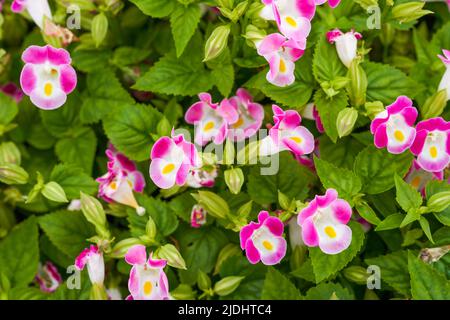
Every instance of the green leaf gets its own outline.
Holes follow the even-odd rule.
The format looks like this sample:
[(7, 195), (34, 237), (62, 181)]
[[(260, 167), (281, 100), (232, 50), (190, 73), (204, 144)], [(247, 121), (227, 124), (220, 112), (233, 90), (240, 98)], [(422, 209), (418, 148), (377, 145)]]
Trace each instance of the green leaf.
[(381, 193), (390, 189), (394, 186), (394, 174), (396, 173), (400, 176), (404, 176), (408, 170), (412, 161), (412, 154), (406, 152), (399, 155), (394, 155), (389, 153), (383, 149), (378, 149), (373, 146), (368, 146), (358, 154), (355, 160), (354, 169), (355, 173), (362, 179), (363, 191), (370, 194), (376, 194)]
[(99, 47), (105, 38), (107, 34), (108, 28), (108, 20), (106, 16), (102, 11), (101, 13), (97, 14), (92, 20), (91, 31), (92, 37), (95, 41), (96, 47)]
[(230, 53), (227, 48), (220, 56), (208, 62), (208, 66), (212, 68), (211, 76), (220, 92), (224, 97), (228, 97), (230, 95), (234, 85), (235, 76), (234, 69), (231, 59)]
[(338, 283), (332, 283), (330, 282), (326, 283), (324, 282), (308, 290), (305, 297), (305, 300), (337, 300), (335, 299), (342, 300), (355, 300), (354, 294), (347, 289), (343, 287)]
[(431, 231), (429, 222), (428, 221), (424, 216), (421, 216), (419, 220), (420, 225), (423, 231), (429, 240), (433, 243), (435, 243), (434, 242)]
[(301, 300), (302, 298), (300, 292), (291, 281), (274, 267), (270, 267), (267, 272), (263, 287), (261, 299), (264, 300)]
[(162, 18), (170, 15), (175, 8), (177, 4), (177, 0), (129, 0), (133, 3), (144, 13), (155, 18)]
[(0, 273), (7, 277), (12, 287), (20, 287), (28, 285), (34, 278), (38, 269), (39, 258), (38, 235), (38, 230), (35, 217), (32, 216), (15, 227), (9, 234), (0, 244)]
[(386, 105), (392, 104), (396, 100), (399, 95), (405, 95), (414, 98), (418, 93), (420, 88), (418, 84), (401, 71), (389, 65), (371, 62), (365, 62), (363, 66), (366, 72), (368, 82), (367, 93), (367, 101), (380, 101)]
[(289, 152), (281, 152), (279, 158), (278, 173), (271, 175), (261, 175), (261, 166), (255, 166), (251, 168), (247, 184), (247, 189), (251, 199), (260, 204), (265, 204), (276, 203), (278, 200), (278, 190), (279, 190), (291, 199), (303, 200), (305, 198), (308, 191), (308, 185), (316, 179), (307, 168), (299, 165)]
[(84, 173), (82, 169), (76, 166), (68, 164), (59, 164), (53, 168), (50, 176), (50, 180), (56, 182), (63, 187), (66, 194), (69, 199), (79, 199), (80, 195), (80, 191), (87, 194), (92, 195), (98, 190), (98, 183), (94, 181), (94, 179), (85, 173)]
[(374, 225), (378, 225), (381, 221), (378, 217), (375, 212), (367, 203), (363, 202), (356, 205), (356, 209), (360, 216), (366, 220), (367, 221)]
[(111, 51), (86, 50), (79, 50), (71, 53), (72, 55), (73, 64), (76, 68), (78, 70), (83, 72), (90, 73), (94, 71), (101, 71), (99, 77), (104, 72), (108, 72), (109, 68), (109, 61), (111, 57)]
[(91, 128), (83, 127), (75, 131), (71, 137), (63, 138), (58, 141), (55, 146), (55, 153), (62, 162), (79, 166), (87, 173), (91, 173), (96, 149), (97, 147), (97, 139), (94, 132)]
[(201, 10), (199, 4), (193, 4), (188, 6), (178, 5), (171, 15), (170, 21), (171, 26), (177, 54), (177, 58), (181, 56), (190, 40), (194, 34), (201, 17)]
[(349, 247), (341, 253), (333, 255), (329, 255), (324, 253), (317, 247), (310, 248), (310, 255), (316, 280), (320, 282), (327, 279), (342, 269), (355, 257), (362, 247), (365, 236), (361, 226), (357, 223), (352, 221), (349, 224), (352, 230), (352, 241)]
[(387, 217), (377, 225), (375, 231), (382, 231), (394, 229), (399, 228), (401, 224), (405, 217), (405, 215), (400, 213), (396, 213), (392, 214)]
[(202, 40), (200, 34), (193, 37), (182, 56), (179, 59), (174, 52), (170, 52), (159, 60), (149, 71), (139, 78), (133, 88), (142, 91), (148, 91), (165, 94), (194, 96), (200, 92), (204, 92), (209, 91), (213, 84), (211, 80), (210, 72), (206, 70), (201, 60), (201, 55), (197, 54), (202, 51)]
[[(443, 192), (450, 191), (450, 185), (445, 181), (439, 181), (435, 180), (429, 182), (426, 187), (426, 196), (428, 201), (434, 195), (438, 193)], [(450, 226), (450, 207), (447, 207), (444, 211), (437, 213), (433, 213), (437, 220), (443, 224), (447, 226)]]
[(398, 292), (406, 297), (410, 296), (410, 277), (408, 271), (408, 259), (406, 251), (398, 251), (385, 255), (367, 259), (364, 261), (369, 265), (379, 266), (381, 273), (381, 280), (386, 283), (393, 288)]
[(334, 142), (336, 142), (338, 135), (337, 129), (336, 122), (337, 117), (340, 111), (344, 109), (348, 106), (348, 98), (344, 90), (339, 93), (331, 98), (327, 96), (323, 90), (318, 90), (314, 96), (314, 100), (316, 107), (318, 111), (324, 127), (326, 133), (330, 139)]
[(418, 209), (422, 204), (422, 197), (420, 193), (414, 188), (409, 184), (402, 179), (395, 173), (396, 197), (397, 201), (405, 212), (408, 212), (413, 209)]
[(156, 225), (157, 231), (158, 234), (164, 237), (168, 236), (176, 230), (178, 226), (178, 222), (177, 217), (169, 204), (160, 200), (143, 195), (136, 195), (136, 199), (140, 206), (144, 207), (147, 210), (143, 216), (139, 216), (134, 209), (128, 207), (128, 220), (130, 224), (130, 229), (133, 236), (138, 237), (144, 235), (149, 216), (151, 216)]
[(112, 63), (119, 66), (124, 66), (133, 65), (138, 63), (144, 60), (149, 56), (151, 52), (149, 50), (132, 47), (118, 47), (114, 52), (112, 59)]
[(80, 117), (83, 123), (94, 123), (117, 110), (121, 110), (124, 106), (135, 103), (134, 101), (123, 87), (113, 72), (109, 67), (98, 72), (89, 73), (87, 77), (87, 88), (88, 94), (82, 105)]
[(138, 161), (143, 161), (148, 160), (154, 140), (151, 134), (156, 134), (157, 125), (162, 116), (157, 110), (149, 105), (124, 105), (122, 108), (103, 121), (103, 123), (106, 134), (116, 148), (130, 159)]
[(17, 114), (19, 110), (18, 109), (17, 103), (11, 98), (0, 92), (0, 124), (5, 125), (9, 124), (15, 117)]
[(53, 244), (61, 251), (74, 259), (83, 249), (90, 244), (86, 240), (95, 235), (95, 231), (92, 225), (86, 220), (81, 212), (76, 212), (64, 210), (60, 210), (43, 216), (39, 218), (39, 224)]
[(63, 108), (59, 108), (54, 110), (39, 110), (42, 121), (47, 131), (53, 136), (57, 138), (63, 137), (69, 134), (73, 127), (77, 125), (79, 121), (78, 116), (80, 112), (80, 107), (81, 103), (79, 95), (74, 93), (68, 96), (68, 99), (66, 103)]
[(292, 276), (309, 281), (310, 282), (316, 283), (316, 281), (313, 270), (311, 259), (307, 259), (300, 267), (292, 272), (291, 273)]
[(327, 81), (331, 81), (338, 77), (345, 77), (347, 73), (346, 68), (339, 58), (336, 51), (335, 45), (329, 43), (324, 35), (322, 36), (318, 42), (315, 48), (313, 62), (313, 72), (316, 79), (319, 83)]
[(197, 269), (207, 273), (211, 272), (214, 266), (219, 253), (223, 246), (228, 243), (228, 239), (222, 230), (215, 227), (203, 227), (201, 230), (192, 228), (186, 225), (184, 225), (178, 229), (175, 236), (179, 241), (181, 248), (180, 252), (186, 261), (187, 270), (180, 270), (179, 272), (182, 282), (188, 284), (194, 284), (197, 279)]
[(443, 275), (427, 264), (415, 256), (410, 252), (408, 252), (408, 268), (411, 279), (411, 291), (413, 299), (420, 300), (450, 300), (450, 282)]
[(351, 171), (343, 168), (339, 168), (330, 163), (327, 162), (316, 157), (314, 157), (314, 161), (317, 173), (325, 189), (332, 188), (336, 189), (338, 191), (339, 197), (343, 198), (351, 203), (353, 196), (357, 194), (362, 188), (361, 181), (359, 177)]

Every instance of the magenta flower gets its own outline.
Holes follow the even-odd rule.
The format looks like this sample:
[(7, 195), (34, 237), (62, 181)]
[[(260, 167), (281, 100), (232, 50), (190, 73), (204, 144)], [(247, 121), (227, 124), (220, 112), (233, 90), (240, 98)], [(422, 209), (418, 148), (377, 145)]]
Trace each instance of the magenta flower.
[(260, 14), (264, 19), (269, 20), (273, 20), (277, 21), (279, 25), (282, 20), (284, 24), (288, 24), (289, 28), (295, 29), (296, 25), (299, 18), (305, 18), (311, 21), (314, 16), (316, 8), (316, 4), (314, 0), (262, 0), (262, 2), (265, 6)]
[(42, 29), (44, 21), (44, 17), (46, 17), (52, 21), (52, 16), (48, 2), (48, 0), (13, 0), (11, 6), (11, 10), (16, 13), (19, 13), (27, 9), (27, 11), (35, 23)]
[(433, 180), (443, 180), (444, 176), (444, 171), (433, 172), (429, 172), (421, 168), (417, 160), (414, 160), (412, 165), (404, 179), (408, 183), (414, 187), (417, 190), (425, 197), (425, 188), (428, 183)]
[(291, 85), (295, 80), (294, 69), (295, 71), (295, 63), (304, 53), (305, 47), (301, 47), (295, 40), (287, 40), (282, 34), (274, 33), (266, 36), (259, 44), (257, 49), (259, 55), (263, 56), (269, 63), (270, 69), (267, 75), (267, 80), (274, 85), (282, 87)]
[(139, 206), (134, 196), (133, 191), (142, 193), (145, 187), (145, 180), (143, 175), (137, 168), (134, 162), (130, 160), (124, 155), (116, 151), (112, 145), (109, 145), (106, 154), (109, 160), (107, 164), (108, 172), (104, 175), (96, 180), (99, 184), (99, 197), (103, 198), (107, 203), (115, 202), (132, 207), (141, 215), (145, 214), (145, 209)]
[(285, 111), (273, 104), (274, 120), (274, 126), (269, 131), (269, 135), (260, 142), (260, 147), (259, 151), (261, 156), (271, 155), (286, 150), (288, 150), (299, 156), (312, 153), (314, 149), (314, 137), (308, 129), (300, 125), (301, 123), (301, 118), (298, 112), (294, 110), (289, 110)]
[(75, 267), (80, 271), (84, 269), (87, 264), (89, 277), (92, 284), (96, 284), (103, 285), (105, 274), (105, 268), (103, 256), (102, 252), (100, 252), (98, 246), (92, 245), (89, 247), (82, 251), (75, 261)]
[(253, 98), (244, 88), (239, 88), (236, 93), (236, 96), (229, 99), (225, 99), (221, 104), (230, 104), (237, 112), (239, 116), (237, 121), (229, 126), (229, 136), (235, 140), (240, 141), (250, 137), (257, 133), (261, 126), (264, 118), (264, 108), (260, 104), (253, 102)]
[(439, 172), (444, 170), (450, 163), (450, 122), (446, 121), (443, 118), (439, 117), (422, 121), (417, 124), (416, 129), (417, 133), (413, 144), (411, 148), (412, 153), (417, 156), (417, 163), (425, 170), (429, 172)]
[(412, 100), (405, 96), (400, 96), (394, 103), (386, 107), (386, 110), (377, 115), (373, 121), (372, 121), (370, 129), (372, 134), (374, 134), (374, 143), (377, 148), (382, 148), (386, 147), (389, 152), (393, 154), (399, 154), (411, 147), (416, 136), (416, 129), (413, 127), (419, 112), (413, 105)]
[(227, 136), (228, 132), (228, 126), (238, 121), (239, 115), (236, 109), (230, 103), (221, 103), (220, 105), (212, 102), (211, 94), (205, 93), (200, 93), (199, 95), (200, 101), (192, 105), (187, 111), (185, 115), (185, 121), (196, 126), (195, 133), (195, 143), (202, 146), (206, 145), (211, 139), (215, 144), (219, 144), (223, 143)]
[(215, 179), (217, 178), (218, 174), (218, 170), (216, 166), (205, 166), (200, 168), (191, 168), (187, 176), (186, 185), (192, 188), (201, 188), (205, 187), (210, 188), (214, 187), (215, 183)]
[(198, 167), (198, 161), (199, 163), (196, 147), (191, 143), (186, 141), (183, 135), (176, 135), (176, 137), (172, 131), (172, 138), (166, 137), (161, 137), (154, 145), (151, 152), (150, 176), (153, 181), (159, 188), (168, 189), (172, 187), (176, 184), (182, 186), (186, 183), (190, 169)]
[(191, 213), (191, 226), (194, 228), (199, 228), (206, 223), (206, 220), (207, 212), (201, 205), (197, 204), (193, 206)]
[(240, 232), (240, 244), (242, 249), (246, 251), (246, 255), (250, 263), (255, 264), (260, 261), (266, 265), (273, 265), (277, 264), (282, 260), (286, 253), (286, 240), (283, 238), (284, 226), (280, 219), (276, 217), (271, 217), (267, 211), (261, 211), (258, 216), (258, 223), (252, 222), (246, 226), (243, 227)]
[(75, 71), (72, 67), (70, 54), (65, 49), (58, 49), (48, 45), (43, 47), (35, 46), (28, 47), (22, 54), (22, 60), (26, 63), (23, 69), (20, 77), (20, 81), (22, 89), (26, 95), (30, 96), (31, 101), (38, 107), (45, 110), (50, 110), (60, 108), (66, 101), (67, 95), (75, 89), (77, 82), (77, 76)]
[(339, 57), (342, 62), (347, 68), (350, 67), (351, 62), (356, 58), (357, 52), (357, 41), (362, 39), (362, 35), (359, 33), (353, 30), (344, 34), (340, 29), (335, 29), (327, 33), (327, 38), (330, 43), (334, 43), (336, 45), (336, 49)]
[(439, 85), (439, 90), (441, 90), (446, 89), (447, 93), (447, 100), (450, 100), (450, 51), (448, 50), (443, 50), (443, 57), (442, 55), (438, 55), (438, 56), (446, 66), (446, 70), (443, 76)]
[(22, 100), (23, 96), (24, 95), (22, 91), (17, 85), (12, 82), (11, 82), (1, 86), (0, 87), (0, 91), (4, 93), (6, 95), (10, 97), (16, 101), (16, 103), (18, 103)]
[(348, 202), (342, 199), (338, 199), (338, 194), (336, 190), (329, 188), (324, 196), (317, 196), (309, 203), (307, 207), (301, 210), (298, 216), (298, 223), (302, 228), (302, 238), (305, 244), (310, 247), (314, 247), (319, 246), (320, 250), (327, 254), (337, 254), (348, 248), (352, 239), (352, 230), (347, 225), (352, 215), (352, 210)]
[(36, 282), (40, 285), (40, 290), (47, 293), (51, 293), (55, 291), (62, 283), (62, 278), (54, 264), (48, 261), (44, 264), (39, 264), (38, 272), (35, 278)]
[(163, 270), (168, 261), (164, 260), (153, 259), (151, 252), (148, 260), (145, 246), (141, 245), (136, 245), (129, 249), (125, 257), (125, 261), (132, 266), (128, 283), (128, 287), (131, 294), (126, 300), (169, 300), (168, 284), (168, 280), (166, 275)]

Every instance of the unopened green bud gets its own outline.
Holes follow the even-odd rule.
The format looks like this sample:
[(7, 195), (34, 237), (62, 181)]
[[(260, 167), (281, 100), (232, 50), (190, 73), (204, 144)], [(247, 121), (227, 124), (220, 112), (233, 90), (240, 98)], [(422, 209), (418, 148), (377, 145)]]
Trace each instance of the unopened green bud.
[(164, 117), (158, 122), (157, 127), (157, 132), (159, 136), (169, 136), (171, 132), (172, 128), (171, 124), (169, 122), (166, 117)]
[(432, 212), (441, 212), (445, 210), (446, 208), (450, 206), (450, 191), (443, 191), (445, 192), (440, 192), (430, 197), (427, 203), (427, 205), (428, 209)]
[(87, 195), (82, 192), (80, 192), (81, 209), (87, 221), (94, 225), (97, 231), (100, 236), (108, 239), (110, 235), (106, 225), (106, 216), (103, 208), (100, 202), (95, 198), (91, 196)]
[(229, 189), (232, 194), (239, 194), (243, 185), (245, 180), (244, 175), (241, 168), (233, 168), (233, 169), (229, 169), (224, 172), (225, 181)]
[(156, 224), (155, 223), (152, 217), (151, 218), (150, 214), (146, 225), (146, 236), (150, 239), (155, 239), (157, 232)]
[(64, 190), (58, 183), (51, 181), (44, 185), (44, 186), (41, 192), (44, 197), (52, 201), (61, 203), (65, 203), (69, 202), (67, 198)]
[(220, 251), (217, 259), (213, 274), (215, 275), (219, 273), (223, 262), (227, 260), (229, 258), (233, 256), (236, 256), (241, 255), (242, 251), (239, 246), (235, 244), (229, 243)]
[(363, 68), (359, 65), (359, 61), (355, 58), (351, 63), (348, 72), (348, 76), (350, 80), (348, 87), (348, 91), (350, 99), (353, 105), (357, 107), (363, 105), (366, 101), (366, 95), (367, 87), (368, 83), (366, 74)]
[(189, 285), (185, 284), (180, 284), (177, 288), (170, 292), (170, 294), (174, 299), (179, 300), (193, 300), (195, 297), (195, 293)]
[(230, 25), (223, 25), (216, 28), (212, 33), (206, 42), (205, 47), (205, 55), (204, 62), (209, 61), (219, 56), (226, 47), (227, 45), (228, 39), (230, 32)]
[(217, 3), (219, 7), (230, 9), (233, 9), (234, 5), (234, 0), (216, 0)]
[(426, 101), (421, 109), (421, 112), (423, 116), (423, 119), (427, 119), (437, 117), (441, 115), (442, 114), (447, 103), (447, 91), (446, 89), (442, 89), (434, 94), (426, 100)]
[(21, 161), (21, 154), (19, 150), (16, 145), (12, 142), (5, 142), (0, 145), (0, 163), (9, 163), (13, 164), (20, 165)]
[(92, 37), (95, 42), (96, 48), (97, 46), (98, 48), (105, 38), (107, 34), (108, 28), (108, 20), (105, 14), (104, 13), (100, 13), (94, 17), (92, 21), (91, 27), (91, 31)]
[(413, 21), (433, 12), (428, 10), (423, 10), (424, 5), (425, 7), (425, 2), (409, 2), (405, 3), (399, 4), (392, 8), (392, 16), (396, 19), (401, 23), (405, 23)]
[(353, 282), (357, 284), (364, 285), (367, 283), (368, 274), (366, 269), (360, 266), (351, 266), (343, 270), (343, 274), (348, 280)]
[(247, 218), (250, 213), (251, 213), (252, 205), (253, 201), (250, 200), (239, 208), (237, 212), (237, 216), (240, 218)]
[(225, 145), (223, 157), (223, 161), (222, 161), (224, 165), (231, 165), (234, 163), (235, 155), (235, 148), (234, 143), (231, 139), (227, 139), (225, 143)]
[(91, 289), (90, 296), (90, 300), (108, 300), (108, 296), (104, 286), (103, 284), (95, 283), (93, 283)]
[(15, 164), (10, 163), (0, 164), (0, 182), (11, 185), (12, 184), (25, 184), (28, 182), (29, 176), (27, 172), (21, 167)]
[(364, 296), (364, 300), (379, 300), (379, 298), (375, 292), (376, 291), (366, 288), (366, 290)]
[(368, 117), (372, 120), (379, 114), (385, 110), (383, 103), (379, 101), (375, 101), (373, 102), (366, 102), (364, 106), (365, 106), (366, 112)]
[(220, 296), (225, 296), (230, 294), (236, 290), (239, 286), (242, 281), (245, 277), (241, 276), (230, 276), (224, 278), (220, 280), (214, 285), (214, 289), (213, 289), (216, 294)]
[(116, 243), (111, 252), (110, 255), (113, 258), (117, 258), (119, 259), (124, 257), (130, 248), (134, 247), (136, 245), (142, 245), (143, 243), (140, 239), (136, 238), (128, 238), (120, 241)]
[(186, 269), (186, 264), (183, 258), (175, 246), (171, 244), (167, 244), (157, 249), (156, 254), (159, 258), (167, 260), (168, 265), (180, 269)]
[(241, 2), (234, 8), (233, 12), (233, 16), (231, 20), (235, 22), (245, 13), (248, 5), (248, 1), (244, 1), (242, 2)]
[(259, 43), (263, 40), (266, 35), (265, 31), (261, 30), (255, 26), (251, 24), (247, 26), (245, 35), (243, 36), (245, 37), (249, 45), (252, 46), (257, 47)]
[(215, 217), (220, 218), (225, 218), (230, 212), (229, 207), (227, 203), (223, 198), (216, 194), (212, 192), (208, 191), (199, 191), (197, 195), (197, 200), (206, 210), (210, 214)]
[(200, 290), (204, 291), (208, 291), (211, 287), (211, 280), (209, 276), (204, 272), (202, 270), (198, 270), (197, 277), (197, 285)]
[(356, 109), (352, 108), (345, 108), (339, 112), (336, 123), (339, 137), (341, 138), (350, 134), (351, 133), (356, 122), (358, 117), (358, 112)]
[(259, 153), (259, 141), (250, 141), (245, 147), (245, 148), (240, 149), (237, 155), (237, 163), (240, 164), (256, 164), (257, 162), (258, 157)]
[(378, 6), (378, 0), (355, 0), (360, 6), (366, 10), (370, 7), (377, 6)]
[(282, 209), (287, 210), (288, 210), (291, 202), (289, 198), (283, 193), (279, 190), (278, 191), (278, 201)]

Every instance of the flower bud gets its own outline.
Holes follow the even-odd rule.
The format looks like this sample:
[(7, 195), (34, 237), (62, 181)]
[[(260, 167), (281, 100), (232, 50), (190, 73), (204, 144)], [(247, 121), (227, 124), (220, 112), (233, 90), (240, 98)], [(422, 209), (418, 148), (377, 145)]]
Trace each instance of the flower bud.
[(366, 10), (371, 7), (378, 6), (378, 0), (361, 0), (357, 1), (359, 5), (365, 9)]
[(430, 197), (427, 203), (427, 205), (428, 209), (432, 212), (436, 212), (436, 213), (444, 211), (446, 208), (450, 206), (450, 191), (443, 191), (445, 192), (440, 192)]
[(197, 200), (208, 212), (211, 215), (218, 218), (225, 218), (230, 212), (229, 207), (227, 203), (223, 198), (216, 194), (212, 192), (208, 191), (199, 191), (197, 195)]
[(351, 133), (356, 122), (358, 117), (358, 112), (356, 109), (352, 108), (345, 108), (339, 112), (336, 123), (339, 137), (341, 138), (350, 134)]
[(233, 256), (237, 256), (241, 255), (242, 251), (239, 247), (239, 246), (235, 244), (229, 243), (223, 248), (222, 249), (219, 254), (217, 259), (213, 274), (215, 275), (219, 273), (223, 262), (227, 260), (229, 258)]
[(385, 111), (385, 109), (381, 101), (375, 101), (373, 102), (366, 102), (365, 105), (364, 104), (367, 114), (367, 116), (372, 120), (380, 113), (384, 111)]
[(0, 163), (9, 163), (13, 164), (20, 165), (21, 161), (21, 154), (19, 150), (16, 145), (12, 142), (5, 142), (0, 145)]
[(234, 5), (234, 0), (216, 0), (217, 3), (219, 7), (230, 9), (233, 9)]
[(44, 197), (52, 201), (56, 202), (65, 203), (69, 202), (67, 198), (64, 190), (58, 183), (51, 181), (44, 185), (44, 186), (41, 192)]
[(392, 16), (396, 19), (401, 23), (407, 23), (418, 19), (424, 16), (434, 12), (427, 10), (422, 10), (425, 5), (425, 2), (409, 2), (405, 3), (399, 4), (392, 8)]
[(167, 118), (165, 117), (164, 117), (158, 122), (157, 127), (157, 132), (159, 136), (170, 136), (172, 128), (172, 127)]
[(105, 14), (104, 13), (100, 13), (94, 17), (92, 21), (91, 28), (91, 32), (93, 40), (95, 41), (96, 47), (99, 47), (105, 38), (107, 34), (108, 28), (108, 20)]
[(368, 83), (366, 74), (363, 68), (359, 65), (359, 61), (356, 59), (351, 62), (348, 72), (348, 76), (350, 80), (348, 87), (349, 96), (351, 101), (354, 106), (359, 106), (363, 105), (366, 101), (366, 94)]
[(105, 288), (103, 284), (97, 283), (92, 283), (92, 285), (90, 293), (90, 300), (108, 300), (108, 296)]
[(205, 57), (203, 62), (209, 61), (219, 56), (226, 47), (227, 46), (228, 38), (230, 31), (230, 25), (224, 25), (216, 28), (212, 33), (206, 42), (205, 47)]
[(177, 288), (170, 292), (170, 294), (174, 299), (179, 300), (192, 300), (195, 298), (195, 294), (191, 287), (189, 285), (185, 284), (180, 284)]
[(158, 249), (155, 253), (155, 255), (161, 259), (167, 260), (168, 265), (179, 269), (183, 269), (186, 270), (186, 264), (184, 260), (179, 252), (175, 246), (171, 244), (166, 244)]
[(278, 191), (278, 201), (282, 209), (287, 210), (288, 210), (291, 202), (287, 196), (279, 190)]
[(259, 43), (263, 40), (266, 35), (266, 33), (255, 26), (251, 24), (247, 26), (245, 35), (243, 37), (247, 39), (247, 43), (251, 46), (253, 46), (258, 47)]
[(143, 243), (140, 239), (136, 238), (128, 238), (120, 241), (116, 243), (111, 252), (110, 255), (113, 258), (123, 258), (131, 247), (133, 247), (136, 245), (142, 245)]
[(357, 284), (364, 285), (367, 283), (368, 274), (366, 269), (360, 266), (351, 266), (343, 270), (343, 274), (348, 280), (353, 282)]
[(21, 167), (15, 164), (9, 163), (5, 164), (1, 164), (0, 167), (0, 182), (2, 182), (6, 184), (25, 184), (28, 182), (29, 176), (27, 172)]
[(241, 168), (234, 168), (232, 169), (226, 170), (224, 173), (225, 181), (229, 189), (232, 194), (239, 194), (243, 185), (245, 180), (244, 175)]
[(201, 289), (203, 291), (208, 291), (211, 287), (211, 280), (209, 276), (204, 272), (202, 270), (198, 270), (197, 279), (197, 284), (200, 290)]
[(222, 163), (225, 165), (231, 165), (234, 163), (235, 153), (235, 148), (234, 143), (231, 139), (227, 139), (225, 143), (224, 153), (223, 155), (223, 159)]
[(213, 289), (216, 294), (220, 296), (225, 296), (230, 294), (236, 290), (239, 286), (241, 282), (245, 277), (241, 276), (230, 276), (224, 278), (220, 280), (214, 285), (214, 289)]
[(151, 216), (150, 215), (146, 225), (146, 236), (150, 239), (154, 240), (156, 236), (157, 232), (156, 224)]
[(253, 201), (251, 200), (250, 200), (239, 208), (237, 212), (237, 217), (240, 218), (247, 218), (250, 213), (251, 213), (252, 205)]
[(91, 196), (87, 195), (82, 192), (80, 192), (81, 209), (86, 219), (96, 227), (97, 233), (101, 236), (105, 238), (109, 238), (109, 232), (106, 226), (106, 217), (105, 213), (101, 204), (98, 200)]
[(440, 116), (442, 114), (447, 103), (447, 92), (444, 88), (434, 94), (426, 100), (426, 101), (421, 109), (422, 114), (424, 119), (428, 119)]

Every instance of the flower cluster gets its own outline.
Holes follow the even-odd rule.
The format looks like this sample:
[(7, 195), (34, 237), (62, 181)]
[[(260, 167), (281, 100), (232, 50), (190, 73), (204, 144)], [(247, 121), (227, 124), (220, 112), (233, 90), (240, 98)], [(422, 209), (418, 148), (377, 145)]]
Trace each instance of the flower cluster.
[(115, 202), (129, 206), (136, 209), (137, 213), (141, 215), (145, 214), (145, 209), (139, 206), (134, 196), (133, 191), (142, 193), (145, 187), (145, 180), (143, 175), (137, 168), (134, 162), (130, 160), (124, 155), (116, 151), (113, 145), (110, 144), (106, 152), (106, 154), (109, 160), (107, 164), (108, 172), (97, 180), (99, 183), (99, 197), (103, 198), (106, 202)]
[(398, 154), (402, 153), (408, 149), (417, 157), (417, 163), (420, 167), (429, 172), (438, 172), (444, 170), (450, 162), (450, 122), (446, 121), (441, 117), (420, 121), (416, 127), (413, 127), (419, 113), (409, 98), (405, 96), (400, 96), (394, 103), (386, 107), (386, 110), (378, 114), (372, 122), (370, 128), (373, 135), (376, 148), (382, 148), (386, 147), (389, 152), (394, 154)]

